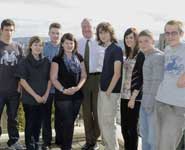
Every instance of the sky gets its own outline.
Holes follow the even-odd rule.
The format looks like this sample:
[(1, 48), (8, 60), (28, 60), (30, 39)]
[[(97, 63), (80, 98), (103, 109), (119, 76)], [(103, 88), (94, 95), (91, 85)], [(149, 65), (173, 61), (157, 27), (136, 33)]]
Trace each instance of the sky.
[(126, 29), (130, 27), (136, 27), (140, 31), (144, 29), (150, 29), (154, 34), (156, 39), (158, 39), (159, 34), (163, 32), (163, 29), (166, 22), (171, 19), (178, 19), (185, 22), (185, 16), (184, 11), (185, 1), (181, 0), (115, 0), (0, 0), (0, 21), (6, 18), (10, 18), (14, 20), (16, 24), (16, 28), (15, 37), (20, 37), (37, 35), (42, 36), (47, 36), (49, 24), (53, 22), (57, 22), (61, 23), (63, 33), (67, 32), (71, 32), (77, 37), (81, 37), (81, 31), (80, 24), (83, 18), (87, 17), (92, 19), (95, 27), (99, 23), (103, 21), (107, 21), (111, 23), (115, 30), (116, 34), (119, 39), (123, 39), (122, 38)]

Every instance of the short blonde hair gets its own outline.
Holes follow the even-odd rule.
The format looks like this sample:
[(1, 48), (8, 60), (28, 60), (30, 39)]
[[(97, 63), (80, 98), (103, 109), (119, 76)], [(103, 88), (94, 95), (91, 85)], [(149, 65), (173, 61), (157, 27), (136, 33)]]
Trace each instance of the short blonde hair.
[(139, 37), (144, 36), (146, 36), (152, 39), (153, 41), (154, 39), (153, 33), (149, 30), (144, 30), (139, 33)]
[(166, 26), (169, 25), (176, 25), (177, 26), (179, 31), (182, 32), (184, 32), (183, 26), (183, 22), (182, 22), (178, 20), (171, 20), (169, 21), (165, 24), (164, 31), (166, 30)]

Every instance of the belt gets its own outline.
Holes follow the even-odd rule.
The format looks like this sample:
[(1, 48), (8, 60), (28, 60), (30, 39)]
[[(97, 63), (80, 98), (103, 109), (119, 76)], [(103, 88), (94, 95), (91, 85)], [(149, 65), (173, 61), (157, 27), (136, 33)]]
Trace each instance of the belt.
[(92, 73), (89, 73), (89, 75), (100, 75), (102, 73), (100, 72), (96, 72)]

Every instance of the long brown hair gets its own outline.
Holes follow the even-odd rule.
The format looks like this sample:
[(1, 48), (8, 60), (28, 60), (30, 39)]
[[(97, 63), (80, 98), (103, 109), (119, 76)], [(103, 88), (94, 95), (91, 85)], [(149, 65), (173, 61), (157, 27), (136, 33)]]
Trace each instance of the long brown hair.
[[(123, 40), (125, 48), (125, 50), (126, 58), (128, 58), (132, 52), (132, 58), (134, 58), (137, 54), (139, 49), (138, 44), (138, 30), (137, 32), (136, 28), (130, 27), (132, 28), (129, 28), (125, 31)], [(127, 46), (126, 41), (125, 42), (126, 36), (128, 36), (130, 34), (132, 34), (133, 33), (136, 44), (133, 50), (133, 53), (131, 48)]]
[(113, 42), (117, 43), (117, 40), (115, 36), (115, 32), (112, 26), (109, 22), (102, 22), (99, 24), (98, 25), (96, 29), (96, 38), (99, 44), (99, 45), (103, 45), (104, 43), (100, 40), (99, 33), (102, 31), (109, 32), (111, 37), (111, 42)]

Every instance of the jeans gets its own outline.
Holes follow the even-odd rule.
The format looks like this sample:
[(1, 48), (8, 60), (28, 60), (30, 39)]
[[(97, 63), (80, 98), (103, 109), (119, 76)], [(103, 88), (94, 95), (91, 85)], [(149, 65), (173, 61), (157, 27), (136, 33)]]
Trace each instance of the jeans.
[(38, 149), (39, 139), (41, 127), (43, 111), (43, 105), (33, 105), (23, 104), (23, 106), (25, 114), (25, 142), (27, 150), (36, 150)]
[(157, 101), (155, 110), (156, 116), (156, 142), (157, 150), (176, 150), (176, 149), (178, 146), (183, 135), (183, 132), (185, 128), (185, 108), (171, 105)]
[(119, 150), (118, 138), (116, 132), (117, 129), (116, 116), (118, 110), (120, 94), (118, 93), (111, 93), (111, 95), (109, 96), (106, 95), (105, 92), (100, 90), (98, 96), (98, 119), (101, 132), (103, 140), (105, 145), (105, 149), (108, 150)]
[[(8, 119), (7, 120), (7, 124), (9, 139), (7, 143), (9, 147), (10, 146), (17, 142), (19, 138), (18, 126), (17, 115), (19, 104), (20, 100), (19, 102), (20, 95), (18, 92), (16, 95), (8, 96), (0, 96), (0, 121), (1, 119), (2, 114), (5, 104), (7, 108), (7, 111), (6, 109)], [(2, 130), (1, 128), (0, 130)]]
[(57, 100), (56, 102), (56, 106), (58, 118), (59, 119), (58, 122), (60, 126), (59, 136), (61, 137), (61, 146), (62, 150), (71, 150), (73, 136), (74, 128), (74, 123), (77, 116), (78, 115), (82, 100)]
[(155, 136), (156, 129), (155, 131), (155, 115), (154, 111), (148, 112), (141, 106), (140, 111), (140, 116), (139, 120), (140, 126), (140, 132), (142, 139), (142, 150), (156, 150), (155, 145), (156, 142), (155, 141), (156, 137)]

